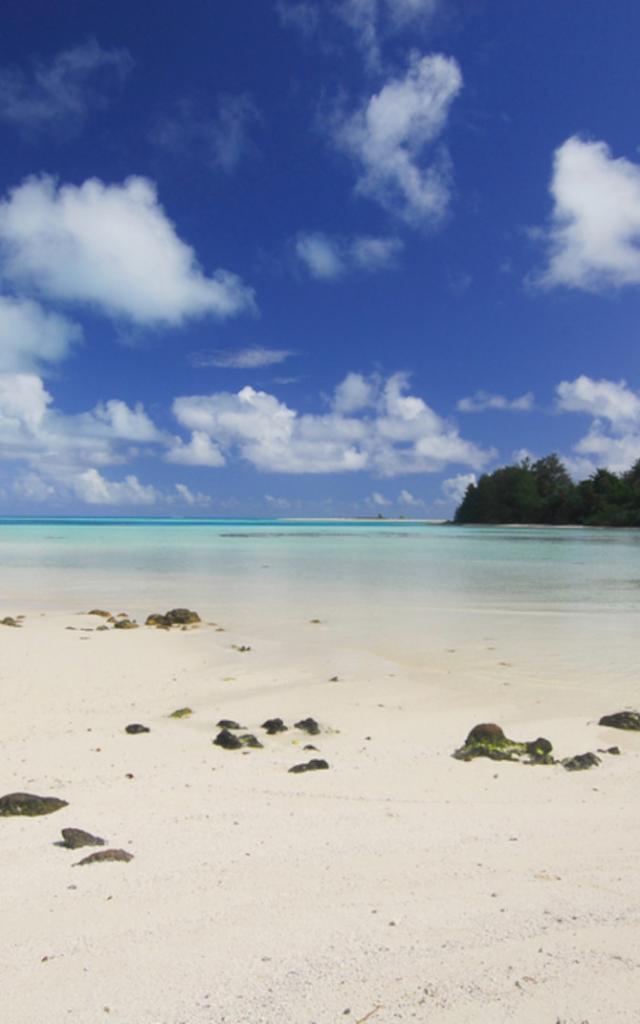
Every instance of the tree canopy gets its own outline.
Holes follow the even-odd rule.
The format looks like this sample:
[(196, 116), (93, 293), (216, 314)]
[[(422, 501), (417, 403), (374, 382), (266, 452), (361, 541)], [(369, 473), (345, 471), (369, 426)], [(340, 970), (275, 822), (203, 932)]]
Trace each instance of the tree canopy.
[(525, 459), (517, 465), (509, 465), (482, 476), (476, 484), (471, 484), (455, 514), (455, 523), (499, 523), (640, 527), (640, 458), (626, 473), (618, 474), (600, 468), (588, 479), (575, 484), (558, 456), (554, 453), (536, 461)]

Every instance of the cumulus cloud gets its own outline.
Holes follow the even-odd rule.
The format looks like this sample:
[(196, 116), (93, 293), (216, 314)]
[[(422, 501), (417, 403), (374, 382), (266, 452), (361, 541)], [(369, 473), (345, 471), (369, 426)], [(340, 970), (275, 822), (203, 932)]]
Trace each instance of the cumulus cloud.
[(204, 433), (224, 454), (235, 452), (261, 471), (288, 473), (323, 473), (368, 470), (382, 476), (437, 471), (452, 462), (481, 468), (492, 454), (461, 437), (454, 425), (442, 419), (419, 397), (407, 394), (408, 377), (397, 373), (384, 381), (351, 373), (336, 389), (330, 411), (322, 415), (300, 413), (270, 394), (247, 387), (236, 393), (220, 392), (208, 395), (178, 397), (173, 404), (174, 415), (183, 427)]
[(352, 270), (377, 271), (393, 267), (404, 244), (398, 238), (381, 238), (369, 236), (358, 236), (351, 238), (328, 235), (322, 232), (301, 232), (295, 242), (295, 253), (313, 278), (324, 280), (337, 279)]
[(67, 136), (74, 134), (81, 128), (91, 110), (104, 107), (113, 93), (123, 83), (133, 66), (132, 58), (126, 49), (104, 49), (93, 39), (80, 45), (63, 51), (46, 60), (35, 58), (29, 71), (14, 67), (0, 69), (0, 120), (13, 124), (27, 134), (42, 130)]
[(291, 350), (275, 349), (257, 345), (234, 350), (219, 350), (211, 352), (198, 352), (190, 354), (189, 361), (192, 366), (201, 368), (208, 367), (213, 367), (237, 369), (253, 369), (266, 367), (279, 364), (294, 354)]
[(546, 287), (560, 286), (589, 290), (640, 284), (640, 166), (624, 158), (614, 158), (605, 142), (588, 141), (573, 136), (556, 150), (550, 191), (554, 202), (550, 225), (543, 235), (548, 247), (548, 265), (537, 282)]
[(375, 507), (381, 508), (390, 506), (393, 503), (381, 493), (376, 491), (374, 491), (370, 496), (369, 500)]
[(204, 431), (196, 430), (192, 432), (190, 442), (185, 443), (179, 438), (175, 438), (171, 446), (165, 455), (166, 461), (184, 465), (198, 466), (219, 467), (225, 464), (226, 460), (219, 448)]
[(572, 381), (563, 381), (556, 388), (557, 406), (560, 411), (585, 413), (595, 418), (608, 420), (613, 426), (623, 426), (640, 422), (640, 395), (628, 388), (625, 381), (595, 380), (584, 374)]
[(15, 283), (32, 288), (51, 299), (89, 304), (114, 317), (125, 318), (142, 325), (179, 324), (189, 317), (210, 314), (224, 318), (254, 307), (253, 292), (235, 275), (222, 269), (207, 278), (197, 263), (194, 252), (178, 235), (160, 204), (152, 181), (138, 177), (129, 178), (121, 185), (109, 185), (91, 178), (79, 186), (58, 186), (50, 176), (29, 178), (0, 203), (0, 248), (5, 276)]
[(399, 504), (410, 507), (416, 507), (422, 505), (423, 503), (420, 499), (416, 498), (411, 492), (406, 489), (402, 489), (397, 500)]
[(478, 482), (475, 473), (468, 473), (466, 474), (459, 474), (453, 477), (446, 479), (442, 484), (442, 490), (446, 498), (457, 505), (462, 501), (469, 486)]
[(455, 59), (436, 54), (422, 57), (413, 53), (405, 77), (390, 80), (353, 113), (336, 117), (333, 124), (333, 140), (335, 145), (354, 160), (359, 169), (356, 190), (410, 224), (434, 224), (445, 215), (450, 196), (449, 160), (443, 148), (434, 147), (446, 124), (451, 104), (462, 88), (462, 75)]
[(177, 493), (184, 502), (190, 506), (201, 505), (211, 505), (211, 500), (210, 496), (199, 492), (192, 492), (187, 485), (180, 483), (176, 483), (174, 486)]
[(459, 400), (456, 406), (459, 412), (472, 413), (491, 410), (506, 411), (528, 411), (532, 409), (534, 401), (534, 393), (528, 392), (514, 399), (508, 399), (503, 396), (486, 392), (478, 389), (472, 396)]
[(156, 503), (160, 496), (158, 491), (151, 485), (142, 485), (135, 475), (127, 475), (122, 481), (111, 481), (107, 479), (95, 468), (90, 468), (78, 475), (72, 484), (79, 498), (88, 504), (95, 505), (152, 505)]
[(42, 363), (57, 363), (66, 358), (74, 345), (82, 339), (82, 329), (63, 316), (46, 312), (36, 302), (26, 299), (0, 295), (0, 372), (29, 372), (40, 369)]
[(151, 141), (160, 147), (179, 156), (182, 161), (187, 157), (197, 158), (210, 167), (228, 174), (233, 172), (243, 157), (256, 151), (250, 137), (250, 128), (261, 119), (256, 106), (248, 94), (224, 94), (219, 96), (212, 111), (206, 110), (192, 100), (180, 100), (175, 105), (173, 111), (157, 119), (151, 133)]

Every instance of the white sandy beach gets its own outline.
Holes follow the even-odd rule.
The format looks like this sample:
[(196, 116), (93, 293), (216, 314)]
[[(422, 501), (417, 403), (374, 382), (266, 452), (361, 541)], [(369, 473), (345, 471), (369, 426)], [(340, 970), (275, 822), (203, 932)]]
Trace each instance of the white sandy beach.
[[(571, 1024), (637, 1021), (640, 998), (640, 888), (637, 878), (640, 818), (636, 812), (640, 735), (597, 726), (599, 715), (637, 705), (636, 668), (621, 657), (606, 679), (592, 645), (570, 673), (547, 622), (528, 651), (513, 626), (471, 619), (438, 633), (435, 620), (408, 645), (415, 623), (380, 634), (369, 624), (316, 608), (321, 624), (311, 624), (308, 607), (242, 615), (199, 606), (200, 614), (223, 628), (94, 632), (101, 619), (47, 608), (43, 614), (30, 607), (22, 629), (1, 627), (2, 792), (25, 791), (64, 798), (70, 806), (42, 818), (0, 818), (3, 1001), (6, 1024), (98, 1024), (333, 1024), (338, 1021)], [(622, 756), (603, 755), (601, 767), (570, 774), (561, 767), (453, 760), (451, 754), (478, 721), (498, 721), (515, 740), (549, 736), (559, 757), (618, 744)], [(135, 854), (132, 862), (74, 866), (89, 850), (67, 850), (55, 844), (66, 826), (82, 827)], [(221, 717), (236, 719), (264, 741), (263, 750), (225, 751), (211, 744)], [(264, 718), (280, 716), (290, 725), (309, 714), (324, 731), (315, 740), (296, 730), (267, 738), (259, 727)], [(325, 757), (331, 770), (294, 775), (286, 769), (310, 756)], [(133, 721), (150, 726), (149, 734), (128, 736), (123, 728)], [(168, 714), (188, 704), (192, 717), (173, 721)], [(316, 755), (302, 750), (308, 741), (319, 747)], [(143, 621), (143, 608), (126, 609)]]

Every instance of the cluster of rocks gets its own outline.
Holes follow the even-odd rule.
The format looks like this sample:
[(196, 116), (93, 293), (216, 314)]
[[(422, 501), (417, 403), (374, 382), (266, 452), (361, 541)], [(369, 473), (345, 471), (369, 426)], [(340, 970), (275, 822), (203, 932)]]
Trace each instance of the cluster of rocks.
[[(263, 748), (263, 744), (253, 733), (241, 732), (245, 728), (236, 721), (229, 719), (220, 719), (217, 724), (220, 731), (212, 743), (227, 750), (235, 750), (243, 748)], [(330, 768), (328, 762), (322, 759), (315, 758), (303, 763), (295, 765), (287, 771), (297, 773)], [(281, 718), (271, 718), (263, 722), (261, 726), (269, 737), (288, 730), (288, 727)], [(320, 727), (315, 719), (309, 717), (295, 722), (294, 727), (310, 735), (317, 736), (320, 732)], [(316, 751), (315, 747), (309, 744), (303, 749)]]
[[(167, 630), (173, 627), (179, 627), (184, 629), (202, 622), (197, 612), (184, 608), (175, 608), (163, 613), (152, 613), (146, 618), (145, 625)], [(108, 611), (95, 607), (86, 614), (101, 617), (113, 628), (122, 630), (139, 628), (137, 621), (124, 612), (114, 615)], [(108, 625), (98, 626), (96, 630), (103, 630), (108, 629)]]
[[(532, 765), (561, 765), (568, 771), (584, 770), (600, 765), (602, 762), (595, 752), (591, 751), (557, 760), (553, 755), (553, 747), (548, 739), (541, 737), (531, 741), (515, 741), (506, 737), (501, 727), (494, 723), (480, 723), (473, 728), (462, 745), (454, 751), (452, 756), (458, 760), (469, 761), (479, 757), (483, 757), (498, 761), (516, 761)], [(640, 731), (640, 712), (624, 711), (602, 717), (597, 724), (620, 729)], [(620, 750), (616, 745), (608, 748), (597, 750), (601, 754), (620, 755)]]
[[(27, 793), (17, 792), (0, 796), (0, 816), (23, 816), (32, 817), (50, 814), (68, 806), (68, 802), (60, 798)], [(61, 829), (62, 839), (57, 845), (69, 849), (74, 850), (88, 846), (106, 846), (105, 840), (82, 829), (71, 827)], [(75, 866), (79, 866), (102, 862), (117, 861), (131, 861), (134, 855), (122, 849), (111, 848), (93, 853), (76, 862)]]

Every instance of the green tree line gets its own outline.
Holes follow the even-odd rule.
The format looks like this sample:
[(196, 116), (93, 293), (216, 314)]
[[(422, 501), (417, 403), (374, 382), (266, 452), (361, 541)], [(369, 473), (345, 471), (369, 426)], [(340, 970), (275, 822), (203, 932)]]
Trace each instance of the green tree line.
[(482, 476), (476, 484), (471, 484), (455, 514), (455, 523), (518, 523), (628, 527), (640, 527), (640, 459), (626, 472), (618, 474), (599, 468), (590, 478), (576, 484), (571, 479), (565, 467), (555, 453), (535, 461), (526, 459), (517, 465), (509, 465)]

